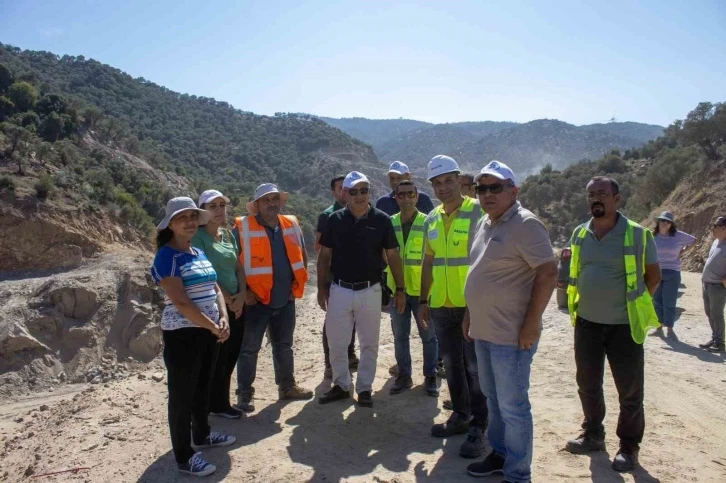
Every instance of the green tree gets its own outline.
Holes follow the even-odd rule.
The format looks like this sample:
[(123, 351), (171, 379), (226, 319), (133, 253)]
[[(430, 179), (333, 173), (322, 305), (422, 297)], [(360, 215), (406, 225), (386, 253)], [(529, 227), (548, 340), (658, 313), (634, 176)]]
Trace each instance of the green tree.
[(89, 129), (93, 129), (103, 118), (103, 113), (98, 109), (94, 107), (88, 107), (82, 111), (81, 115), (84, 119), (85, 124)]
[(46, 140), (53, 142), (58, 141), (64, 128), (64, 120), (57, 112), (51, 112), (43, 121), (40, 127), (40, 131)]
[(53, 112), (60, 114), (66, 113), (67, 108), (67, 104), (64, 98), (55, 94), (48, 94), (39, 100), (34, 110), (41, 115), (46, 116)]
[(41, 199), (46, 199), (51, 192), (54, 186), (54, 182), (50, 175), (46, 174), (43, 174), (35, 185), (36, 196)]
[(4, 96), (0, 96), (0, 122), (5, 120), (8, 117), (12, 115), (15, 111), (15, 105), (11, 100)]
[(9, 67), (4, 64), (0, 64), (0, 93), (6, 92), (8, 88), (12, 85), (14, 81), (14, 77), (12, 72)]
[(678, 120), (666, 129), (666, 134), (672, 136), (680, 143), (684, 145), (698, 145), (709, 160), (715, 161), (719, 159), (718, 148), (726, 143), (726, 104), (722, 103), (701, 102), (694, 110), (690, 112), (685, 120)]
[(41, 142), (36, 145), (36, 158), (43, 166), (53, 151), (53, 147), (51, 143), (47, 142)]
[(18, 110), (22, 112), (30, 110), (34, 107), (38, 99), (38, 95), (37, 91), (33, 85), (24, 81), (18, 81), (11, 85), (8, 91), (8, 96), (15, 105)]

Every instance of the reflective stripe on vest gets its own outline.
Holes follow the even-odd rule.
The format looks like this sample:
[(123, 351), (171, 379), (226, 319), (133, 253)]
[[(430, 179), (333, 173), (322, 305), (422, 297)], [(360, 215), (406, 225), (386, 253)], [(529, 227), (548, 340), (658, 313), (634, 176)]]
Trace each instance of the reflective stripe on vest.
[[(235, 227), (238, 231), (240, 246), (239, 262), (244, 266), (247, 286), (263, 304), (270, 304), (270, 294), (273, 284), (272, 250), (270, 241), (265, 227), (259, 224), (254, 216), (247, 216), (235, 218)], [(303, 296), (307, 276), (302, 249), (303, 243), (303, 235), (295, 216), (287, 215), (278, 215), (279, 222), (288, 259), (293, 273), (292, 292), (294, 297), (299, 298)]]
[(443, 218), (444, 209), (442, 204), (437, 207), (427, 217), (425, 227), (428, 243), (434, 253), (432, 273), (433, 281), (430, 292), (429, 301), (431, 308), (443, 307), (448, 299), (455, 307), (466, 307), (464, 296), (464, 285), (469, 266), (469, 256), (473, 239), (473, 234), (476, 224), (483, 215), (480, 205), (474, 199), (466, 197), (463, 202), (456, 217), (451, 224), (447, 235)]
[[(649, 329), (660, 327), (650, 294), (645, 284), (645, 252), (650, 232), (628, 219), (624, 237), (623, 254), (626, 277), (625, 298), (632, 339), (639, 344), (643, 343)], [(579, 300), (578, 281), (580, 266), (580, 250), (588, 231), (584, 226), (577, 229), (573, 234), (571, 249), (570, 269), (567, 292), (568, 296), (568, 307), (572, 325), (575, 324)]]
[[(407, 294), (413, 296), (420, 296), (421, 269), (424, 253), (423, 247), (424, 237), (424, 226), (426, 219), (426, 215), (417, 211), (407, 239), (404, 244), (403, 233), (400, 218), (400, 213), (393, 215), (391, 219), (396, 237), (399, 244), (399, 252), (403, 263), (404, 283)], [(390, 268), (386, 266), (387, 284), (390, 289), (394, 292), (396, 286)]]

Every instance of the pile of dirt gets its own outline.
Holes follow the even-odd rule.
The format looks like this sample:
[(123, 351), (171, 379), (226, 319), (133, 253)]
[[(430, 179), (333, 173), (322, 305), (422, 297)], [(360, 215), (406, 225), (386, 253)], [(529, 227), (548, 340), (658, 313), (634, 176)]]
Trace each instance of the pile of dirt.
[(161, 345), (161, 334), (159, 326), (160, 297), (148, 273), (151, 260), (149, 253), (115, 250), (90, 260), (77, 269), (50, 276), (17, 279), (0, 282), (0, 302), (4, 309), (0, 314), (0, 395), (19, 394), (68, 382), (105, 382), (123, 377), (135, 367), (153, 360), (158, 355)]

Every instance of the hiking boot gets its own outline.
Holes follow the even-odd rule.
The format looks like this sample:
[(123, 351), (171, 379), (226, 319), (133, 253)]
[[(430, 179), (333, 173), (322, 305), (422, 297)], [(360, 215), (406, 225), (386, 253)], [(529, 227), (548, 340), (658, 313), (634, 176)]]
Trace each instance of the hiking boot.
[(210, 412), (210, 415), (223, 418), (230, 419), (239, 419), (242, 415), (242, 411), (239, 410), (232, 407), (228, 408), (228, 409), (221, 411)]
[(492, 451), (484, 460), (468, 465), (467, 470), (468, 474), (475, 477), (484, 477), (499, 473), (503, 475), (504, 459)]
[(612, 465), (612, 469), (619, 472), (626, 472), (635, 470), (638, 463), (638, 450), (632, 450), (626, 451), (621, 448), (620, 450), (613, 460)]
[(201, 453), (197, 452), (185, 463), (178, 464), (178, 471), (182, 473), (197, 476), (208, 476), (216, 471), (216, 466), (208, 462), (203, 458)]
[(442, 404), (443, 409), (450, 411), (453, 411), (453, 405), (452, 401), (447, 399), (448, 400), (444, 400)]
[(606, 451), (604, 436), (596, 437), (590, 435), (586, 432), (582, 432), (577, 438), (567, 442), (565, 450), (573, 454), (585, 454), (600, 451)]
[(398, 366), (396, 363), (395, 365), (391, 366), (388, 371), (391, 376), (396, 377), (399, 375), (399, 371)]
[(225, 435), (221, 433), (213, 432), (209, 432), (211, 433), (207, 436), (202, 444), (197, 444), (192, 441), (192, 447), (196, 449), (197, 448), (203, 448), (220, 447), (232, 445), (236, 442), (236, 437), (231, 435)]
[(405, 375), (399, 375), (396, 379), (393, 385), (390, 389), (389, 394), (394, 395), (399, 394), (404, 391), (411, 388), (413, 386), (413, 382), (411, 376)]
[(444, 438), (459, 434), (464, 434), (469, 432), (469, 422), (470, 418), (463, 418), (457, 413), (453, 413), (446, 422), (432, 425), (431, 434), (436, 437)]
[(349, 369), (352, 373), (353, 372), (357, 371), (359, 364), (359, 360), (358, 358), (354, 353), (351, 357), (349, 354)]
[(333, 377), (332, 367), (330, 366), (326, 366), (324, 372), (324, 379), (332, 379)]
[(649, 334), (649, 336), (653, 336), (662, 337), (664, 336), (663, 326), (659, 327)]
[(466, 439), (461, 446), (459, 455), (464, 458), (476, 458), (480, 457), (483, 451), (483, 432), (481, 428), (477, 426), (470, 426)]
[(339, 385), (334, 385), (332, 389), (319, 398), (318, 400), (320, 404), (327, 404), (336, 401), (350, 398), (350, 394), (349, 391), (343, 390)]
[(302, 388), (295, 384), (285, 389), (279, 389), (279, 400), (305, 400), (309, 399), (313, 397), (313, 392), (309, 390)]
[(250, 391), (244, 391), (240, 392), (237, 396), (237, 403), (233, 407), (241, 411), (247, 412), (251, 412), (255, 411), (254, 400), (254, 388)]
[(700, 348), (707, 349), (713, 345), (714, 344), (714, 340), (713, 338), (708, 341), (708, 342), (701, 344), (698, 345)]
[(368, 408), (373, 407), (373, 402), (372, 398), (371, 391), (364, 391), (359, 394), (358, 393), (358, 398), (357, 402), (359, 406)]
[(425, 376), (425, 390), (427, 395), (434, 397), (439, 397), (439, 389), (437, 384), (437, 380), (435, 375), (431, 376)]
[(707, 352), (708, 351), (712, 353), (721, 353), (726, 352), (726, 344), (722, 343), (718, 343), (714, 342), (711, 346), (707, 348)]

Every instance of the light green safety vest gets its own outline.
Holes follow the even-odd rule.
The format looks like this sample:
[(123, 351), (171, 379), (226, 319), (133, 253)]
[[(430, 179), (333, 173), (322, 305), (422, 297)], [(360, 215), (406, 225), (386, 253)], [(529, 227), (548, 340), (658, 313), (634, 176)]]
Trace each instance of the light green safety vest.
[[(626, 288), (625, 293), (629, 323), (633, 340), (639, 344), (643, 343), (649, 328), (656, 328), (660, 326), (653, 304), (651, 296), (646, 287), (644, 278), (645, 268), (645, 253), (648, 236), (652, 236), (651, 232), (634, 222), (628, 220), (624, 238), (624, 262), (626, 274)], [(577, 284), (580, 266), (579, 259), (581, 247), (588, 230), (582, 225), (574, 231), (572, 238), (569, 283), (567, 290), (568, 298), (568, 307), (572, 325), (575, 326), (579, 296)], [(636, 245), (635, 240), (639, 240)]]
[(478, 202), (471, 198), (466, 197), (463, 202), (456, 217), (452, 222), (447, 235), (443, 219), (444, 209), (443, 205), (439, 205), (428, 215), (424, 229), (427, 234), (427, 241), (434, 253), (432, 274), (433, 280), (429, 297), (429, 303), (432, 308), (442, 307), (446, 304), (447, 294), (450, 302), (457, 307), (465, 307), (464, 286), (470, 263), (469, 256), (474, 236), (473, 232), (479, 219), (483, 216), (483, 212)]
[[(399, 246), (399, 252), (403, 263), (404, 283), (407, 294), (413, 296), (420, 296), (421, 268), (424, 253), (423, 249), (424, 237), (424, 224), (427, 216), (422, 213), (417, 211), (407, 239), (404, 243), (400, 213), (393, 215), (391, 219)], [(386, 267), (387, 280), (387, 284), (391, 291), (395, 291), (395, 284), (390, 267)]]

